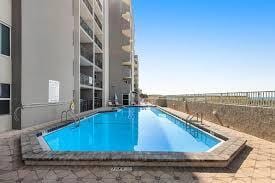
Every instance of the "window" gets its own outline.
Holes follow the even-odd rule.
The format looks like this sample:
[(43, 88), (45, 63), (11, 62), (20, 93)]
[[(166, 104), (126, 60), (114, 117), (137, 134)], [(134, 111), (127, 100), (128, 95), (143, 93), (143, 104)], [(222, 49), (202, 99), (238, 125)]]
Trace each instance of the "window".
[(10, 84), (1, 84), (0, 82), (0, 98), (10, 98)]
[(10, 101), (8, 100), (0, 100), (0, 115), (7, 114), (11, 113), (10, 112)]
[(10, 28), (5, 25), (0, 23), (0, 54), (8, 56), (10, 56)]
[(0, 115), (9, 114), (10, 112), (10, 84), (4, 84), (0, 83)]
[(129, 105), (129, 94), (123, 94), (123, 105)]

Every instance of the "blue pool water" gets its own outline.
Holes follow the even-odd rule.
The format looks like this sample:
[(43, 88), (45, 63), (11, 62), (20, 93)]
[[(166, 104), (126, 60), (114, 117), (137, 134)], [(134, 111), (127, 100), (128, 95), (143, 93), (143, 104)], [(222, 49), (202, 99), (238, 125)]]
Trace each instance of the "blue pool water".
[(123, 108), (117, 112), (112, 112), (100, 113), (81, 120), (79, 127), (75, 127), (75, 123), (43, 136), (43, 137), (46, 142), (53, 151), (75, 151), (108, 152), (131, 152), (135, 151), (172, 152), (203, 152), (207, 151), (222, 141), (194, 127), (187, 125), (178, 119), (162, 111), (155, 107), (126, 107), (128, 108)]

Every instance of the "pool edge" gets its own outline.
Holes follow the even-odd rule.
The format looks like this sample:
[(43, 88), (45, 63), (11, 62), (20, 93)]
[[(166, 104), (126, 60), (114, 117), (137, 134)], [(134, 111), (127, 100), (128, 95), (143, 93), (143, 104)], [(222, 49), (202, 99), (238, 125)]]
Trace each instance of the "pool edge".
[[(76, 166), (80, 165), (91, 166), (164, 166), (187, 167), (227, 167), (230, 162), (235, 158), (241, 150), (245, 147), (246, 141), (238, 137), (227, 135), (222, 135), (214, 129), (206, 129), (212, 131), (216, 134), (220, 135), (226, 139), (221, 145), (209, 152), (200, 153), (160, 152), (110, 152), (95, 153), (91, 152), (63, 152), (45, 151), (41, 146), (36, 136), (46, 130), (44, 129), (40, 129), (40, 130), (21, 135), (22, 158), (26, 165), (71, 165)], [(71, 124), (69, 121), (47, 127), (47, 129), (56, 128), (59, 126)], [(171, 115), (177, 116), (175, 113)], [(96, 114), (95, 112), (90, 114)]]

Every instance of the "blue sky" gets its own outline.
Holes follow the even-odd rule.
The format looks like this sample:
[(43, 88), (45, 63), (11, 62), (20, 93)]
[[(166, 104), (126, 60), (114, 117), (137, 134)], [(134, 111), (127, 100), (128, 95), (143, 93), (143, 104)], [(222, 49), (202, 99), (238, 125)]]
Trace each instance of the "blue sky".
[(174, 94), (195, 93), (216, 92), (239, 91), (270, 90), (275, 90), (275, 0), (133, 0), (134, 6), (135, 25), (136, 33), (136, 52), (140, 58), (140, 84), (141, 88), (145, 93), (154, 94)]

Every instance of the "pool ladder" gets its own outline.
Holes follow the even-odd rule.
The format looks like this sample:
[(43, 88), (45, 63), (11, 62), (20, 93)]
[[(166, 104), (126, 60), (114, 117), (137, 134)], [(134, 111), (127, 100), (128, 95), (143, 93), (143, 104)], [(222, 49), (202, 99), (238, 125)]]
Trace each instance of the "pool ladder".
[[(196, 121), (193, 122), (200, 122), (202, 126), (203, 122), (203, 113), (196, 113)], [(195, 116), (194, 115), (190, 115), (186, 118), (186, 122), (190, 124), (191, 124), (193, 118), (195, 118)]]
[(74, 122), (77, 126), (75, 127), (79, 127), (80, 121), (80, 117), (76, 114), (72, 112), (74, 111), (70, 110), (64, 110), (66, 111), (62, 111), (61, 116), (61, 120), (59, 121), (63, 122), (63, 115), (66, 114), (66, 122), (68, 119), (68, 114), (71, 114), (72, 119), (73, 117)]
[[(192, 122), (198, 122), (199, 124), (199, 121), (201, 125), (203, 125), (202, 120), (203, 122), (203, 113), (196, 113), (196, 119), (195, 121), (192, 121), (193, 117), (194, 119), (195, 117), (194, 115), (188, 115), (188, 116), (185, 121), (186, 121), (186, 129), (189, 129), (190, 130), (190, 134), (196, 138), (197, 138), (199, 134), (199, 130), (196, 128), (191, 128), (191, 125), (190, 124), (192, 124)], [(189, 122), (189, 125), (188, 124)]]

